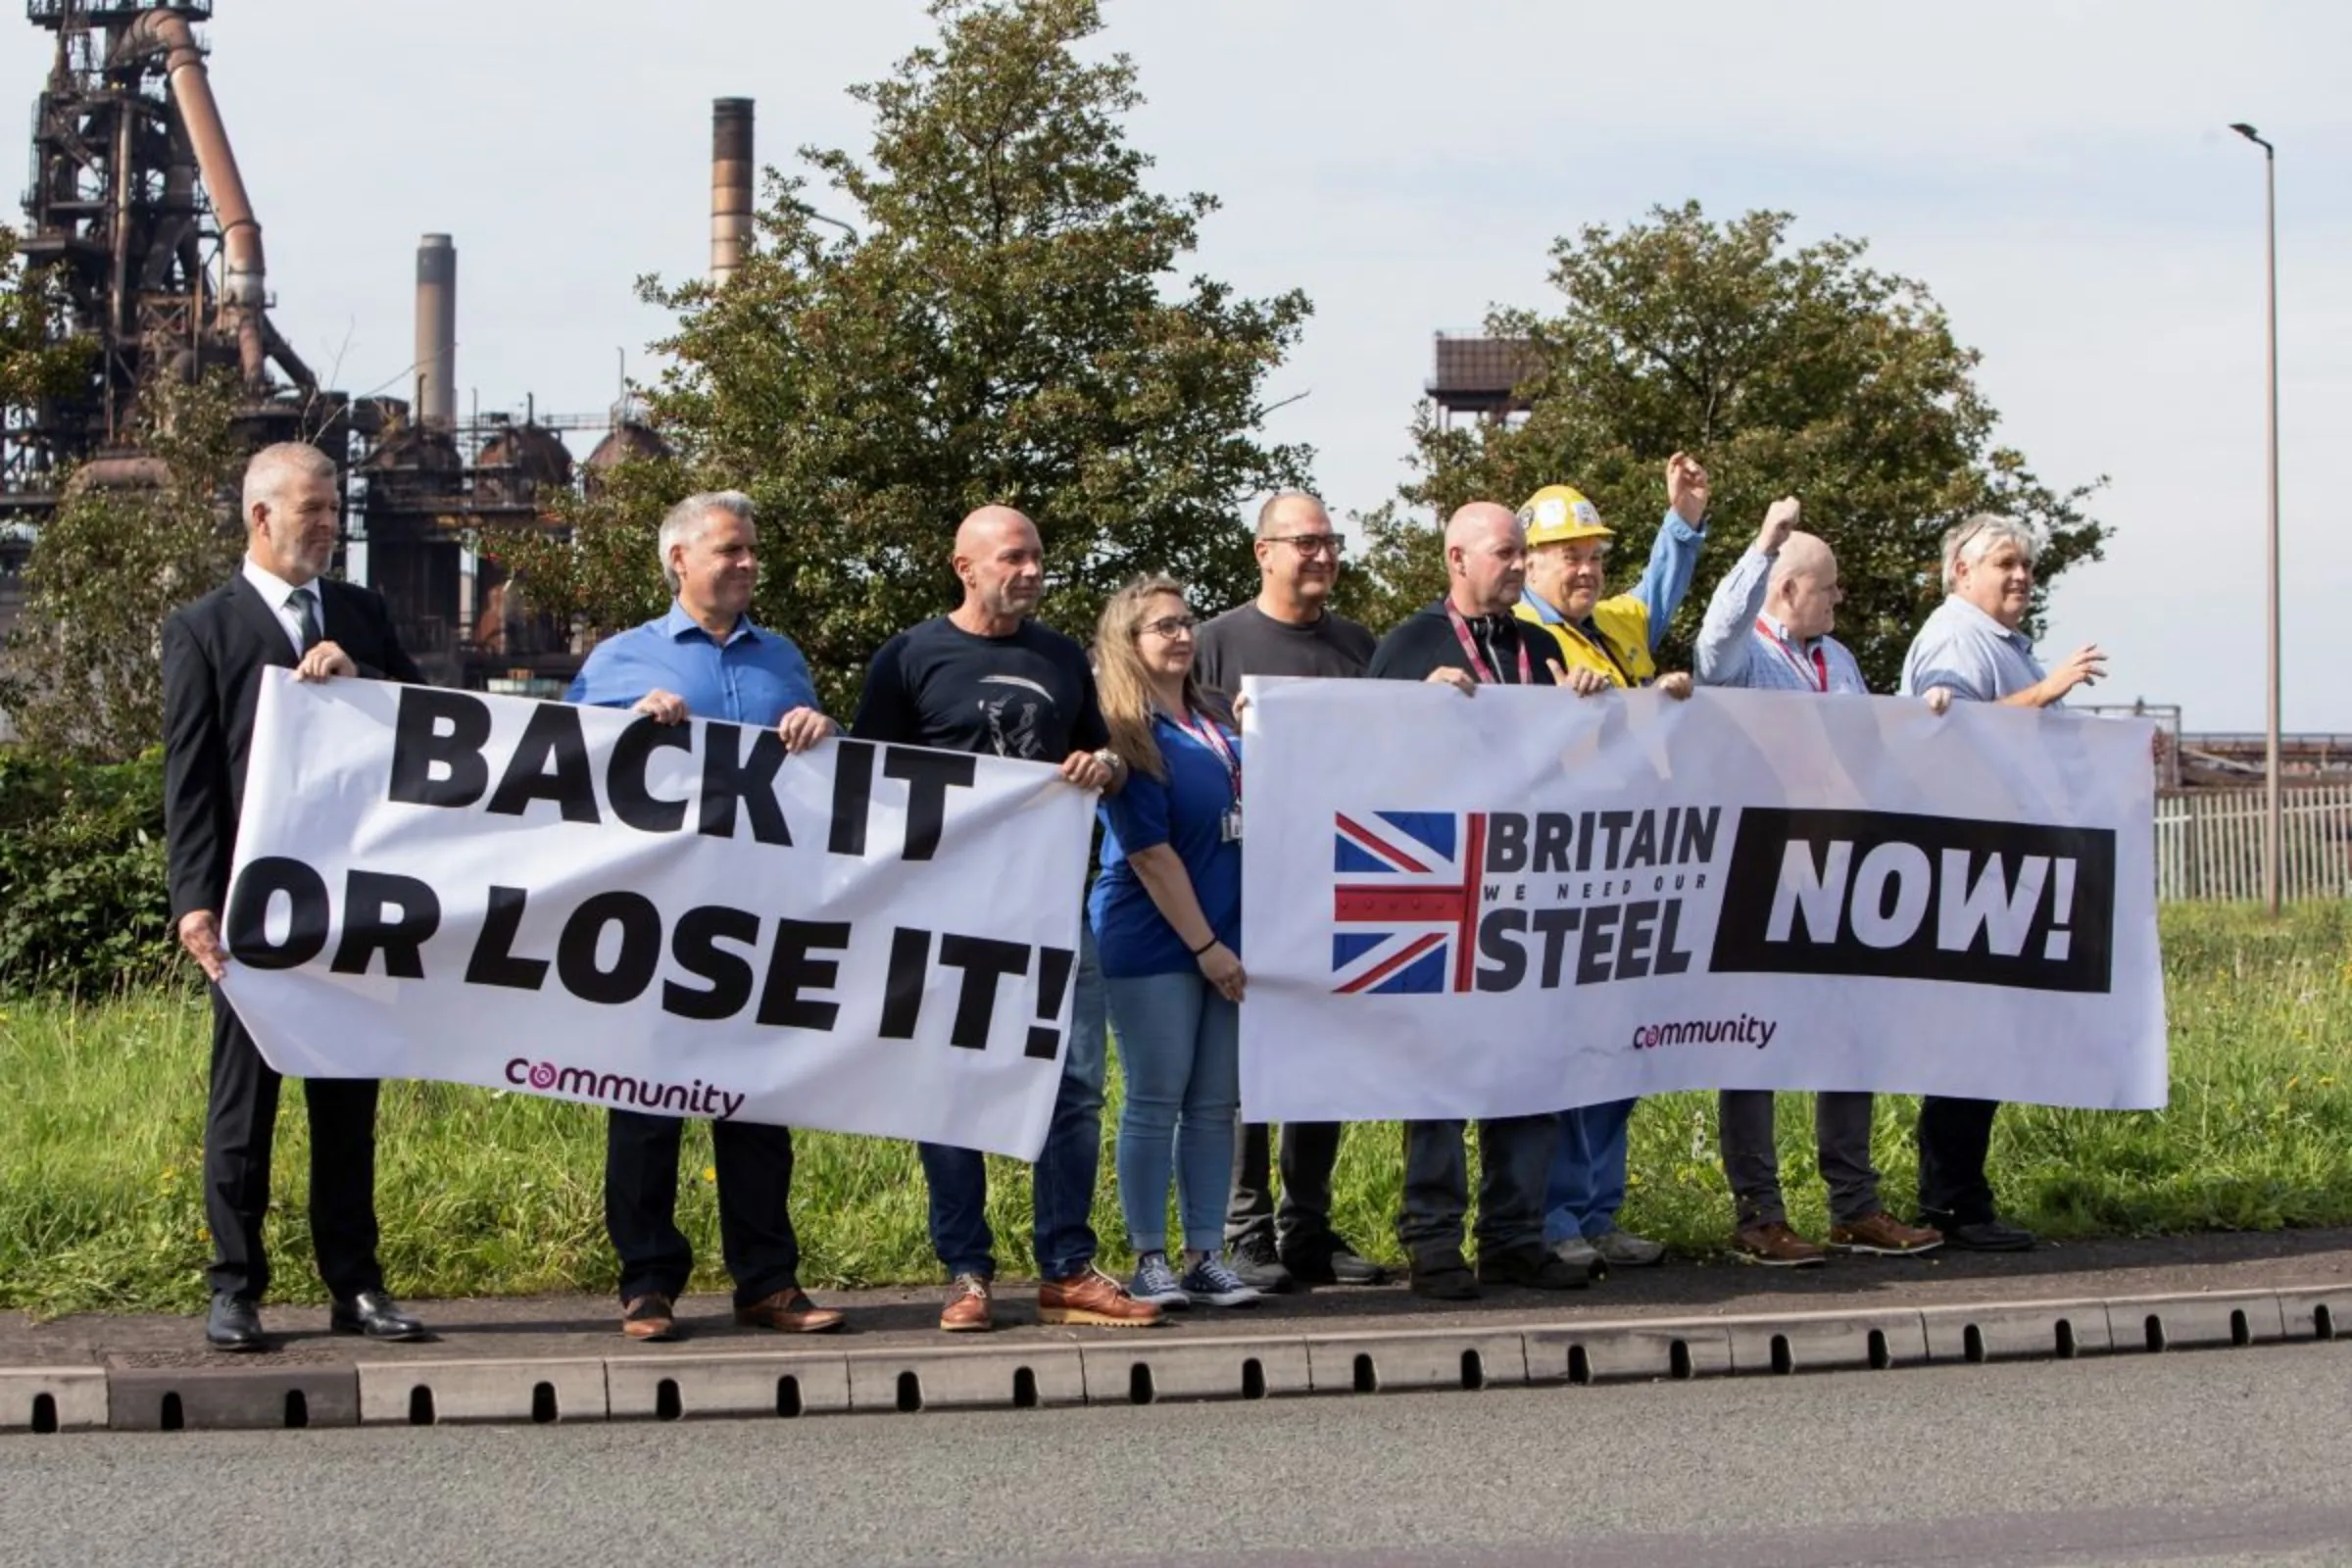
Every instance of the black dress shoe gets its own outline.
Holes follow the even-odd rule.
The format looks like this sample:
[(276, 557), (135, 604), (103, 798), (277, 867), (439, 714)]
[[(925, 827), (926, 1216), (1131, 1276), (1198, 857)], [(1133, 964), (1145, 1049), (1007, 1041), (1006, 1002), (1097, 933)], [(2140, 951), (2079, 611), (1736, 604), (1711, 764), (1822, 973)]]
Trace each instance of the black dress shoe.
[(205, 1331), (207, 1343), (215, 1349), (233, 1352), (261, 1351), (268, 1348), (256, 1302), (249, 1298), (225, 1293), (217, 1293), (212, 1299)]
[(1377, 1285), (1384, 1282), (1388, 1271), (1360, 1255), (1335, 1234), (1285, 1243), (1280, 1253), (1280, 1261), (1295, 1278), (1311, 1285)]
[(330, 1315), (330, 1330), (338, 1334), (362, 1335), (372, 1340), (400, 1342), (423, 1341), (432, 1337), (420, 1321), (403, 1311), (395, 1299), (382, 1290), (362, 1292), (348, 1301), (338, 1300), (333, 1304)]
[(2037, 1239), (2031, 1231), (1994, 1217), (1983, 1221), (1959, 1222), (1946, 1219), (1939, 1223), (1929, 1221), (1943, 1235), (1946, 1250), (1989, 1252), (2020, 1252), (2034, 1250)]
[(1579, 1290), (1591, 1285), (1592, 1270), (1565, 1260), (1540, 1245), (1509, 1250), (1490, 1254), (1481, 1250), (1476, 1278), (1483, 1284), (1496, 1284), (1540, 1290)]
[(1408, 1288), (1417, 1296), (1440, 1300), (1467, 1300), (1479, 1298), (1482, 1294), (1477, 1279), (1457, 1249), (1411, 1259)]

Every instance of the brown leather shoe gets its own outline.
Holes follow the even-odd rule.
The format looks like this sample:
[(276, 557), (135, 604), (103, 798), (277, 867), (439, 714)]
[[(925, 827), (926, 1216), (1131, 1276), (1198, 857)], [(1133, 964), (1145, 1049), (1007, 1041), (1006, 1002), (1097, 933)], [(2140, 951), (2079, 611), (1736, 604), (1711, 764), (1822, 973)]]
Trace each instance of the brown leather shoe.
[(993, 1308), (989, 1280), (974, 1274), (959, 1274), (954, 1279), (939, 1320), (939, 1328), (945, 1332), (987, 1332), (993, 1329)]
[(1079, 1273), (1064, 1279), (1041, 1282), (1038, 1295), (1039, 1318), (1045, 1324), (1073, 1324), (1127, 1328), (1152, 1327), (1162, 1320), (1159, 1306), (1136, 1299), (1114, 1279), (1092, 1265)]
[(1826, 1260), (1827, 1252), (1822, 1247), (1804, 1240), (1785, 1222), (1775, 1221), (1744, 1227), (1735, 1232), (1732, 1244), (1734, 1252), (1744, 1260), (1769, 1266), (1789, 1267), (1819, 1266)]
[(1940, 1232), (1932, 1228), (1904, 1224), (1886, 1212), (1880, 1212), (1849, 1225), (1834, 1226), (1830, 1234), (1830, 1246), (1834, 1250), (1884, 1255), (1914, 1255), (1936, 1250), (1943, 1245), (1944, 1239)]
[(846, 1322), (846, 1316), (841, 1310), (820, 1308), (797, 1286), (789, 1286), (752, 1304), (734, 1308), (734, 1322), (740, 1327), (760, 1328), (788, 1334), (814, 1334), (838, 1330)]
[(625, 1302), (620, 1330), (627, 1339), (644, 1342), (668, 1342), (677, 1339), (671, 1298), (658, 1293), (650, 1293)]

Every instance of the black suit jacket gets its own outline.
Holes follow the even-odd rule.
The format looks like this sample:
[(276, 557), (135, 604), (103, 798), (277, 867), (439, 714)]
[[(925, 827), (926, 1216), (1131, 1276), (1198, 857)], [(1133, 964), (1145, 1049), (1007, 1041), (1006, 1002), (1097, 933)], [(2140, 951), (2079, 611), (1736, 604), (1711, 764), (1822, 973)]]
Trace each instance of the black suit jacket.
[[(197, 909), (224, 910), (262, 670), (270, 665), (292, 668), (297, 662), (290, 638), (275, 612), (240, 571), (221, 587), (171, 613), (162, 631), (166, 765), (165, 801), (171, 904), (173, 920)], [(319, 593), (322, 637), (340, 646), (366, 677), (422, 684), (422, 674), (399, 642), (382, 596), (363, 587), (320, 577), (315, 584)]]

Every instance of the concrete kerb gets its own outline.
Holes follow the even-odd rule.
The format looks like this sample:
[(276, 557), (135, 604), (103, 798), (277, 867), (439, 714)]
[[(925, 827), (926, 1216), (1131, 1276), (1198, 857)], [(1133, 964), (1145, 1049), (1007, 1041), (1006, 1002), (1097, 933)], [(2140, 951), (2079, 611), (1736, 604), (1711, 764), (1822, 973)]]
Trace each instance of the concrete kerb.
[(105, 1429), (109, 1424), (109, 1376), (103, 1368), (51, 1367), (0, 1372), (0, 1432), (55, 1433)]
[(107, 1425), (115, 1431), (166, 1432), (185, 1430), (268, 1430), (357, 1425), (360, 1415), (359, 1385), (353, 1367), (329, 1365), (244, 1367), (118, 1368), (108, 1371)]
[(2096, 1299), (2089, 1298), (1735, 1317), (1475, 1324), (1440, 1330), (1347, 1331), (1257, 1336), (1124, 1335), (1069, 1342), (765, 1353), (633, 1353), (599, 1357), (467, 1359), (191, 1368), (47, 1366), (0, 1370), (0, 1433), (502, 1422), (767, 1417), (853, 1411), (1031, 1407), (1759, 1375), (2352, 1339), (2352, 1284)]
[(826, 1353), (730, 1353), (672, 1356), (654, 1353), (609, 1358), (604, 1362), (607, 1407), (612, 1420), (661, 1420), (796, 1416), (851, 1409), (851, 1376), (848, 1358), (840, 1352)]
[(2106, 1352), (2114, 1348), (2106, 1302), (2098, 1299), (2059, 1299), (2053, 1300), (1926, 1307), (1918, 1312), (1925, 1330), (1929, 1361), (1976, 1363), (2015, 1359), (2063, 1358)]
[(1247, 1399), (1309, 1394), (1315, 1390), (1308, 1339), (1300, 1335), (1240, 1338), (1128, 1338), (1114, 1342), (1087, 1342), (1081, 1347), (1090, 1402), (1149, 1403), (1163, 1400)]
[(1524, 1385), (1530, 1380), (1526, 1329), (1480, 1327), (1457, 1330), (1376, 1332), (1310, 1336), (1305, 1339), (1312, 1390), (1317, 1393), (1348, 1392), (1364, 1393)]
[(362, 1424), (538, 1423), (608, 1420), (607, 1362), (600, 1358), (545, 1358), (541, 1359), (417, 1360), (357, 1364)]
[(2288, 1289), (2278, 1292), (2285, 1334), (2289, 1340), (2352, 1340), (2352, 1286)]
[(847, 1356), (848, 1405), (853, 1410), (912, 1412), (933, 1408), (1033, 1408), (1086, 1404), (1089, 1391), (1084, 1354), (1076, 1344), (1033, 1344), (1014, 1346), (852, 1352)]

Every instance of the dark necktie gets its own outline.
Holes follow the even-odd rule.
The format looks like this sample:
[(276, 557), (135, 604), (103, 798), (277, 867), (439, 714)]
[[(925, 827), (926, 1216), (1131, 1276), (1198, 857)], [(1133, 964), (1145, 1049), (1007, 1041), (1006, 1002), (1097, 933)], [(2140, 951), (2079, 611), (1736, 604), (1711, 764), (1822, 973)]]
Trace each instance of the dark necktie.
[(316, 591), (306, 586), (294, 589), (289, 597), (289, 607), (295, 610), (299, 620), (301, 643), (300, 652), (306, 652), (320, 640), (321, 628)]

